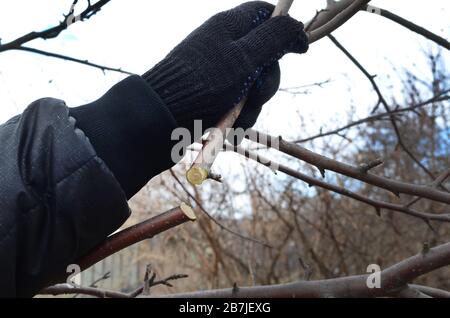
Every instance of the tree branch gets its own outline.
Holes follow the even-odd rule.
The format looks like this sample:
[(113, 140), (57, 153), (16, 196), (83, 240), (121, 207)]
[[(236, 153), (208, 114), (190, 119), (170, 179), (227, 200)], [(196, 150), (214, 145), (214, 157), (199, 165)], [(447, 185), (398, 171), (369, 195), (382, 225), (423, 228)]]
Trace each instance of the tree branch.
[(83, 271), (100, 261), (117, 252), (143, 240), (148, 239), (167, 230), (189, 221), (195, 221), (196, 217), (192, 209), (187, 204), (183, 204), (179, 207), (168, 211), (141, 223), (130, 227), (111, 236), (105, 241), (86, 255), (80, 258), (76, 263)]
[[(232, 108), (219, 122), (216, 128), (211, 133), (207, 142), (203, 145), (203, 149), (199, 153), (192, 166), (187, 172), (186, 177), (189, 182), (194, 185), (201, 185), (207, 178), (210, 169), (214, 162), (219, 151), (222, 147), (226, 136), (226, 132), (228, 128), (232, 127), (235, 121), (239, 116), (248, 98), (244, 97), (241, 101)], [(327, 9), (332, 13), (324, 17), (317, 15), (313, 20), (317, 28), (308, 28), (309, 45), (330, 33), (343, 24), (361, 9), (363, 5), (367, 4), (371, 0), (342, 0), (342, 6), (336, 5), (334, 1), (330, 1)], [(287, 14), (293, 1), (280, 0), (274, 10), (274, 14)]]
[(302, 281), (279, 285), (250, 287), (244, 287), (204, 291), (167, 295), (163, 297), (182, 298), (318, 298), (341, 297), (386, 297), (396, 291), (400, 291), (406, 287), (409, 282), (423, 275), (450, 264), (450, 242), (431, 249), (425, 254), (421, 253), (395, 264), (380, 272), (381, 282), (381, 288), (375, 288), (371, 289), (367, 287), (368, 274), (324, 280), (312, 281)]
[(259, 244), (265, 247), (271, 248), (272, 246), (269, 244), (251, 237), (246, 236), (230, 229), (224, 225), (222, 224), (217, 220), (208, 212), (194, 195), (190, 193), (190, 192), (181, 181), (175, 174), (171, 168), (170, 170), (169, 170), (172, 176), (175, 180), (180, 186), (183, 190), (196, 204), (200, 209), (207, 217), (209, 219), (221, 229), (243, 240), (252, 242), (258, 244)]
[(45, 40), (57, 37), (60, 33), (69, 27), (70, 25), (79, 21), (87, 20), (101, 10), (102, 7), (107, 4), (111, 0), (100, 0), (95, 3), (91, 5), (90, 0), (88, 3), (88, 7), (77, 17), (73, 17), (74, 10), (74, 6), (77, 4), (78, 0), (74, 0), (74, 1), (68, 14), (64, 15), (64, 19), (57, 25), (48, 29), (43, 30), (38, 32), (34, 31), (24, 35), (8, 43), (2, 44), (0, 46), (0, 52), (15, 49), (26, 43), (34, 40), (40, 38)]
[[(280, 139), (278, 150), (317, 167), (320, 171), (329, 170), (367, 183), (384, 189), (393, 193), (397, 196), (401, 193), (419, 196), (440, 202), (450, 204), (450, 193), (438, 190), (432, 187), (425, 185), (415, 185), (378, 176), (369, 172), (365, 173), (361, 173), (359, 167), (355, 167), (326, 157), (315, 153), (305, 148), (290, 142)], [(244, 136), (254, 142), (261, 140), (269, 141), (275, 139), (275, 137), (253, 130), (251, 131), (254, 132)], [(271, 147), (270, 142), (267, 146)]]
[(37, 39), (43, 39), (45, 40), (55, 38), (63, 31), (67, 29), (70, 25), (80, 21), (87, 20), (101, 10), (102, 7), (107, 4), (110, 0), (100, 0), (93, 4), (89, 1), (86, 9), (77, 16), (74, 16), (75, 5), (78, 3), (78, 0), (74, 0), (69, 12), (65, 15), (63, 20), (56, 26), (38, 32), (34, 31), (26, 34), (10, 42), (3, 44), (0, 43), (0, 53), (10, 50), (18, 50), (42, 55), (54, 58), (61, 59), (100, 69), (104, 72), (109, 71), (117, 72), (132, 75), (133, 73), (125, 71), (120, 68), (114, 68), (71, 57), (34, 48), (24, 46), (24, 44)]
[(389, 112), (385, 112), (366, 117), (359, 120), (354, 121), (346, 125), (336, 129), (334, 129), (324, 133), (320, 133), (307, 138), (301, 139), (294, 141), (296, 143), (303, 143), (314, 140), (320, 138), (337, 134), (343, 131), (356, 126), (369, 122), (373, 122), (379, 120), (385, 119), (386, 117), (404, 113), (406, 112), (415, 111), (415, 110), (429, 105), (433, 103), (445, 101), (449, 100), (450, 96), (443, 96), (450, 92), (450, 90), (446, 90), (440, 94), (429, 99), (430, 100), (425, 101), (413, 106), (402, 108), (398, 108)]
[(100, 69), (104, 72), (106, 71), (110, 71), (122, 73), (130, 75), (133, 75), (133, 73), (123, 70), (120, 68), (114, 68), (94, 63), (90, 62), (87, 60), (83, 60), (56, 53), (54, 53), (33, 48), (29, 47), (21, 46), (12, 50), (16, 50), (28, 52), (42, 55), (55, 58), (73, 62)]
[[(336, 38), (329, 34), (328, 36), (335, 45), (348, 57), (369, 80), (374, 88), (378, 96), (379, 100), (378, 106), (380, 104), (382, 104), (388, 114), (392, 112), (389, 106), (377, 85), (375, 81), (373, 76), (368, 73), (367, 71), (349, 51), (342, 45), (338, 42)], [(427, 174), (433, 179), (435, 178), (434, 174), (423, 164), (420, 162), (406, 145), (403, 140), (403, 138), (398, 127), (396, 120), (394, 116), (389, 116), (392, 126), (396, 135), (398, 144), (409, 157)], [(378, 105), (374, 110), (376, 112)]]
[(338, 2), (333, 1), (329, 1), (326, 11), (329, 13), (316, 18), (313, 24), (309, 27), (311, 31), (309, 31), (309, 43), (311, 44), (330, 34), (346, 22), (359, 11), (359, 10), (370, 2), (370, 0), (342, 0)]
[(316, 186), (339, 194), (369, 205), (374, 208), (379, 215), (382, 208), (396, 212), (400, 212), (410, 216), (418, 218), (429, 224), (430, 221), (450, 222), (450, 214), (436, 214), (417, 211), (403, 205), (395, 204), (378, 200), (372, 199), (342, 187), (337, 186), (321, 180), (312, 177), (281, 164), (276, 163), (246, 149), (239, 147), (228, 147), (225, 150), (232, 150), (237, 153), (268, 167), (277, 167), (277, 170), (306, 183), (310, 186)]
[(443, 290), (426, 286), (418, 285), (414, 284), (410, 284), (409, 286), (421, 292), (434, 298), (450, 298), (450, 292)]
[[(74, 295), (72, 294), (91, 296), (99, 298), (135, 298), (142, 294), (144, 290), (144, 286), (142, 286), (133, 291), (129, 293), (125, 293), (92, 287), (87, 287), (79, 286), (68, 284), (59, 284), (46, 288), (39, 293), (41, 295), (50, 295), (54, 296), (63, 295)], [(182, 279), (188, 277), (188, 275), (180, 274), (175, 274), (163, 279), (154, 281), (155, 276), (150, 276), (152, 277), (148, 282), (147, 288), (154, 287), (160, 285), (164, 285), (169, 287), (173, 287), (170, 281)]]
[(418, 34), (423, 36), (450, 51), (450, 42), (443, 38), (416, 24), (397, 15), (385, 9), (384, 9), (369, 5), (366, 5), (363, 9), (363, 11), (369, 12), (374, 14), (379, 15), (392, 21)]

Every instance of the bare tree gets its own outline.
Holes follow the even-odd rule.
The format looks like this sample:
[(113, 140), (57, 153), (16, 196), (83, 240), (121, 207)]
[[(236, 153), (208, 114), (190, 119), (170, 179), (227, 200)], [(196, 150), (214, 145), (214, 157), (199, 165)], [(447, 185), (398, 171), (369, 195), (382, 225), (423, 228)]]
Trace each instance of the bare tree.
[[(450, 281), (450, 232), (447, 224), (450, 220), (450, 194), (448, 190), (450, 175), (449, 115), (450, 81), (442, 56), (450, 47), (447, 40), (387, 10), (370, 6), (369, 1), (355, 0), (328, 1), (328, 7), (318, 12), (305, 26), (311, 43), (326, 37), (348, 58), (349, 66), (362, 71), (378, 100), (372, 112), (365, 117), (311, 136), (302, 136), (292, 141), (255, 131), (247, 136), (247, 145), (224, 147), (225, 151), (238, 153), (248, 161), (238, 182), (245, 183), (244, 190), (235, 190), (233, 176), (219, 177), (208, 170), (209, 184), (200, 190), (183, 180), (184, 167), (178, 166), (150, 185), (159, 189), (159, 202), (150, 204), (135, 201), (136, 209), (145, 212), (152, 210), (170, 210), (149, 220), (146, 212), (139, 215), (145, 221), (112, 236), (79, 262), (84, 269), (134, 244), (152, 237), (156, 246), (142, 245), (142, 254), (156, 252), (178, 261), (197, 285), (193, 286), (182, 279), (179, 286), (191, 291), (163, 296), (185, 297), (449, 297)], [(404, 100), (399, 101), (386, 94), (377, 78), (331, 33), (360, 12), (374, 13), (426, 38), (439, 47), (440, 51), (427, 55), (431, 73), (431, 80), (422, 80), (411, 71), (403, 74)], [(28, 47), (27, 43), (38, 38), (48, 39), (55, 38), (72, 23), (90, 18), (109, 2), (99, 0), (74, 17), (75, 0), (70, 10), (59, 25), (39, 32), (32, 32), (0, 46), (0, 51), (19, 50), (64, 59), (104, 70), (125, 72), (119, 69)], [(157, 286), (172, 286), (169, 281), (187, 277), (183, 274), (168, 275), (159, 281), (152, 269), (147, 267), (143, 284), (129, 292), (107, 290), (93, 286), (83, 287), (63, 284), (46, 288), (42, 294), (82, 294), (99, 297), (135, 297), (150, 294), (150, 288)], [(232, 125), (244, 105), (243, 103), (218, 125), (224, 129)], [(247, 197), (249, 212), (237, 214), (233, 199)], [(212, 138), (200, 145), (200, 156), (206, 144), (222, 147), (223, 141)], [(157, 266), (176, 273), (177, 265), (158, 260)], [(275, 172), (286, 175), (273, 184), (274, 176), (264, 166), (277, 167)], [(367, 273), (368, 264), (376, 264), (385, 269), (374, 273)], [(371, 289), (370, 280), (378, 274), (382, 285)], [(197, 220), (193, 225), (180, 227), (177, 233), (168, 230), (183, 223)], [(262, 140), (278, 140), (277, 150), (270, 144), (258, 145)], [(186, 205), (171, 210), (181, 202), (189, 202), (193, 210)], [(314, 150), (316, 141), (323, 143), (321, 151)], [(287, 93), (299, 94), (298, 89), (285, 89)], [(311, 84), (322, 88), (326, 82)]]

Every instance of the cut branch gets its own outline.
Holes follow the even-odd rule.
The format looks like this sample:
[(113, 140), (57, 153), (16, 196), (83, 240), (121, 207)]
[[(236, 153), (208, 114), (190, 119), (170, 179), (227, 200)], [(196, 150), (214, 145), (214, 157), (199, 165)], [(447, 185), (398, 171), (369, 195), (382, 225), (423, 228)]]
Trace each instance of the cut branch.
[[(241, 101), (228, 112), (218, 123), (217, 127), (211, 135), (201, 151), (198, 155), (192, 166), (187, 172), (186, 176), (188, 181), (194, 185), (200, 185), (206, 180), (210, 169), (213, 164), (215, 159), (223, 145), (226, 137), (226, 129), (232, 127), (239, 116), (248, 98), (244, 97)], [(335, 1), (329, 1), (327, 9), (331, 14), (321, 16), (317, 15), (313, 19), (316, 28), (308, 26), (308, 30), (309, 45), (325, 36), (333, 31), (343, 24), (361, 9), (365, 5), (371, 0), (342, 0), (340, 5), (336, 5)], [(277, 5), (272, 16), (279, 14), (287, 14), (293, 1), (280, 0)]]
[[(241, 101), (232, 108), (219, 122), (215, 129), (213, 129), (202, 149), (194, 161), (191, 167), (186, 174), (186, 178), (192, 185), (197, 186), (202, 184), (208, 177), (211, 168), (219, 152), (222, 147), (227, 136), (227, 130), (232, 127), (239, 116), (248, 98), (244, 97)], [(294, 0), (279, 0), (272, 14), (272, 17), (283, 15), (287, 15), (290, 8)]]
[(171, 210), (136, 225), (130, 227), (111, 236), (104, 242), (83, 257), (82, 257), (75, 263), (80, 266), (81, 270), (85, 270), (100, 261), (115, 253), (143, 240), (151, 238), (156, 235), (189, 221), (195, 221), (196, 217), (193, 210), (187, 204), (183, 204), (179, 207)]

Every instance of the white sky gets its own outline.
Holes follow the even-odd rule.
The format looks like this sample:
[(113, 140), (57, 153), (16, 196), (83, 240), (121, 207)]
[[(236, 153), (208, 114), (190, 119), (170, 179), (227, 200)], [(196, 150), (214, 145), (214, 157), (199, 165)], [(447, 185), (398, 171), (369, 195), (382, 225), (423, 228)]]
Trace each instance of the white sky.
[[(234, 0), (213, 1), (209, 0), (135, 1), (113, 0), (91, 19), (71, 26), (57, 38), (45, 41), (37, 40), (27, 45), (127, 70), (141, 74), (154, 65), (191, 31), (216, 12), (228, 9), (242, 2)], [(266, 106), (258, 123), (258, 128), (287, 137), (300, 135), (305, 138), (306, 133), (300, 129), (297, 111), (305, 115), (312, 121), (306, 128), (310, 133), (317, 132), (322, 124), (347, 121), (347, 112), (352, 105), (356, 107), (356, 116), (365, 116), (368, 108), (374, 105), (376, 97), (366, 79), (328, 39), (324, 39), (311, 46), (310, 51), (303, 56), (289, 55), (282, 60), (282, 87), (298, 86), (329, 79), (334, 81), (323, 89), (313, 89), (310, 95), (293, 97), (280, 91)], [(99, 70), (73, 63), (19, 51), (0, 52), (0, 123), (23, 110), (28, 104), (36, 99), (49, 96), (64, 99), (68, 105), (75, 106), (94, 100), (126, 75), (110, 72), (104, 74)], [(426, 70), (423, 51), (436, 46), (421, 37), (385, 19), (369, 13), (361, 12), (334, 34), (360, 61), (372, 74), (379, 74), (380, 86), (397, 93), (401, 87), (396, 79), (387, 77), (393, 65), (400, 69), (416, 68)], [(20, 0), (12, 1), (0, 0), (0, 38), (5, 43), (33, 30), (38, 31), (57, 24), (70, 7), (72, 0)], [(413, 1), (409, 0), (373, 0), (372, 4), (392, 11), (448, 39), (450, 28), (449, 0)], [(306, 1), (296, 0), (290, 13), (294, 17), (305, 22), (313, 16), (316, 10), (324, 7), (325, 1)], [(80, 4), (85, 7), (85, 1), (80, 0)], [(446, 59), (450, 55), (444, 51)]]

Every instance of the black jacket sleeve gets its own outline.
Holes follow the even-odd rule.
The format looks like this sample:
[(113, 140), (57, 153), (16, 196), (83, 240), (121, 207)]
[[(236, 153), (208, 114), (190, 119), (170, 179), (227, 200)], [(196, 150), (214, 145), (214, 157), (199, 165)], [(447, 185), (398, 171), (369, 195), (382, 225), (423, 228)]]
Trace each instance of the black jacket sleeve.
[[(91, 137), (98, 142), (99, 136), (90, 130), (94, 125), (79, 124), (63, 101), (54, 99), (41, 99), (31, 104), (22, 114), (11, 119), (0, 127), (0, 297), (31, 297), (44, 287), (59, 281), (65, 281), (67, 267), (122, 225), (129, 215), (126, 193), (112, 170), (96, 149)], [(138, 132), (126, 130), (133, 120), (138, 128), (143, 125), (142, 116), (152, 129), (145, 129), (147, 144), (154, 154), (163, 153), (153, 162), (147, 162), (151, 167), (146, 177), (151, 177), (169, 167), (170, 134), (176, 123), (158, 98), (140, 77), (131, 77), (111, 89), (104, 97), (88, 106), (94, 120), (99, 120), (97, 112), (113, 112), (106, 116), (105, 125), (118, 125), (111, 136), (121, 140), (110, 147), (125, 145)], [(123, 151), (138, 151), (133, 147), (141, 147), (142, 143), (135, 143), (132, 147), (128, 145)], [(109, 160), (113, 166), (121, 156)], [(80, 126), (86, 126), (87, 133)], [(126, 120), (126, 124), (119, 123)], [(144, 106), (150, 110), (145, 111)]]

